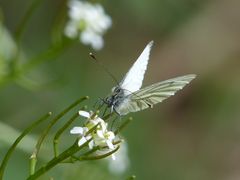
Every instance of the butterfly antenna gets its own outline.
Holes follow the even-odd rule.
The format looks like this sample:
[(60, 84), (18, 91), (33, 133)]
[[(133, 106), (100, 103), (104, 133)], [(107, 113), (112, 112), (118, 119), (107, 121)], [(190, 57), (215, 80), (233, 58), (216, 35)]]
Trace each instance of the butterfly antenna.
[(113, 74), (103, 65), (104, 64), (100, 62), (93, 53), (90, 52), (89, 55), (100, 67), (101, 65), (101, 69), (102, 67), (104, 71), (112, 78), (115, 83), (119, 86), (119, 84), (117, 80)]

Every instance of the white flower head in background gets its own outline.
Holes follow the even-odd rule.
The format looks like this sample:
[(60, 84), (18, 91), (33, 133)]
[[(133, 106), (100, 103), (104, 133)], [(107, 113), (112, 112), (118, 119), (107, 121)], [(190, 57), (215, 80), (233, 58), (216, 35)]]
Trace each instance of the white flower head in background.
[(124, 173), (129, 167), (130, 165), (130, 161), (128, 155), (128, 147), (126, 142), (122, 142), (124, 143), (121, 143), (121, 147), (120, 148), (115, 154), (116, 159), (117, 160), (113, 161), (112, 160), (108, 158), (107, 161), (108, 159), (108, 168), (110, 172), (117, 175), (120, 174)]
[(70, 0), (68, 6), (69, 4), (69, 17), (70, 19), (67, 24), (65, 28), (65, 35), (70, 38), (75, 38), (79, 37), (82, 43), (87, 45), (91, 45), (93, 49), (98, 50), (99, 50), (103, 47), (104, 43), (103, 36), (105, 33), (107, 29), (109, 29), (112, 23), (111, 18), (106, 14), (105, 13), (103, 7), (99, 4), (92, 4), (88, 2), (84, 1), (76, 0)]
[(0, 79), (8, 73), (8, 65), (10, 61), (14, 58), (17, 52), (17, 46), (11, 35), (5, 26), (0, 21)]
[[(72, 129), (70, 131), (71, 134), (78, 134), (80, 137), (78, 143), (79, 146), (83, 145), (86, 142), (91, 139), (93, 139), (88, 143), (89, 149), (91, 149), (96, 146), (98, 146), (102, 148), (106, 148), (105, 147), (109, 150), (114, 150), (115, 148), (114, 144), (113, 143), (115, 139), (116, 136), (115, 136), (114, 132), (108, 130), (107, 128), (108, 124), (102, 119), (92, 112), (83, 111), (79, 111), (79, 115), (84, 117), (87, 118), (87, 121), (84, 127), (75, 127)], [(88, 133), (88, 131), (95, 127), (96, 126), (97, 126), (95, 131)], [(112, 154), (112, 158), (115, 159), (115, 156), (113, 155)]]

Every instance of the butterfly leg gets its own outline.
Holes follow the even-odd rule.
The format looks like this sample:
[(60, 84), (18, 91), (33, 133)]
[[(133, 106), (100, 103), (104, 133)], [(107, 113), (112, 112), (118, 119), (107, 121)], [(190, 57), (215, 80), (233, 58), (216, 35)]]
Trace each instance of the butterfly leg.
[[(120, 124), (121, 124), (120, 122), (121, 122), (122, 119), (122, 116), (121, 115), (116, 117), (116, 118), (114, 118), (111, 126), (111, 130), (113, 129), (114, 126), (115, 125), (115, 130), (117, 130), (120, 127)], [(117, 119), (121, 119), (117, 121)], [(116, 125), (115, 124), (116, 124)]]
[(121, 117), (121, 114), (118, 112), (117, 111), (114, 107), (113, 105), (112, 107), (112, 113), (114, 111), (117, 115)]
[(103, 106), (105, 104), (105, 100), (102, 98), (98, 98), (98, 99), (94, 105), (93, 108), (97, 108), (96, 107), (98, 104), (97, 110), (100, 110)]
[(114, 109), (115, 110), (113, 105), (112, 104), (110, 112), (113, 113)]
[(102, 116), (106, 116), (105, 115), (107, 111), (108, 107), (105, 107), (104, 111), (102, 115)]
[(112, 121), (111, 128), (109, 129), (113, 130), (114, 125), (116, 121), (119, 116), (116, 116)]

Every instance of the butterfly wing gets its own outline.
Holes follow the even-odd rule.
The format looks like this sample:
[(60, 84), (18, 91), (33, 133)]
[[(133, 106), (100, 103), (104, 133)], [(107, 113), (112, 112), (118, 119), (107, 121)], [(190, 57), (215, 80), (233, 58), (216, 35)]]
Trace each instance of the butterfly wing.
[(189, 75), (182, 76), (156, 83), (146, 87), (131, 94), (126, 97), (124, 101), (115, 108), (118, 113), (122, 115), (124, 115), (130, 112), (134, 112), (142, 110), (151, 107), (155, 104), (159, 103), (171, 96), (172, 96), (179, 90), (180, 90), (192, 80), (197, 76), (193, 74), (189, 74)]
[(141, 54), (133, 65), (120, 83), (119, 85), (121, 89), (122, 89), (126, 90), (124, 91), (125, 95), (128, 95), (140, 89), (142, 85), (142, 82), (144, 78), (145, 71), (146, 71), (150, 53), (151, 48), (153, 44), (153, 41), (151, 41), (145, 48)]

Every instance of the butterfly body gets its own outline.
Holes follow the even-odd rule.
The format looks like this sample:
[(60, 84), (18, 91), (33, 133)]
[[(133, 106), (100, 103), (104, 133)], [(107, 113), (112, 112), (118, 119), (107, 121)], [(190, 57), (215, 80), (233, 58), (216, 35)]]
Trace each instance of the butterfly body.
[(116, 111), (116, 107), (118, 107), (124, 99), (125, 97), (124, 92), (123, 88), (122, 90), (119, 86), (117, 86), (113, 88), (112, 92), (113, 93), (104, 100), (105, 104), (107, 104), (108, 107), (111, 108), (111, 111), (114, 111), (118, 113), (119, 114), (121, 114)]
[(152, 40), (145, 48), (144, 50), (130, 69), (123, 79), (117, 86), (112, 89), (111, 95), (107, 97), (103, 102), (113, 111), (120, 115), (125, 115), (129, 113), (139, 111), (148, 108), (152, 108), (154, 104), (161, 102), (169, 97), (174, 95), (177, 91), (181, 89), (186, 85), (193, 79), (194, 79), (196, 75), (192, 74), (187, 75), (174, 78), (170, 79), (160, 82), (156, 83), (141, 89), (142, 83), (147, 66), (149, 58), (150, 52), (153, 42)]

